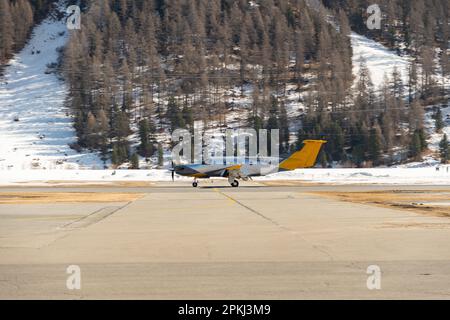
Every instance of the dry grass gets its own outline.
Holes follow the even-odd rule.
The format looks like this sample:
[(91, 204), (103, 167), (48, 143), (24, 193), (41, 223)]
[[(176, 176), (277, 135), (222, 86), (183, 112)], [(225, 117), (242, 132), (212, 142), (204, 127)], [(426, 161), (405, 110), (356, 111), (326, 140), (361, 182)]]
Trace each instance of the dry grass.
[(0, 204), (37, 204), (60, 203), (98, 203), (121, 202), (130, 202), (138, 199), (143, 196), (142, 194), (120, 193), (0, 193)]
[(313, 194), (328, 197), (342, 201), (374, 205), (391, 208), (412, 211), (427, 215), (431, 215), (441, 217), (450, 217), (450, 206), (444, 206), (425, 204), (428, 202), (447, 202), (450, 198), (450, 190), (437, 190), (435, 191), (391, 191), (369, 192), (310, 192)]
[(385, 223), (381, 225), (377, 228), (384, 229), (390, 229), (394, 228), (396, 229), (400, 228), (405, 229), (433, 229), (437, 230), (448, 229), (450, 228), (450, 223)]
[(281, 187), (300, 186), (319, 186), (326, 185), (326, 183), (321, 183), (305, 181), (295, 180), (280, 180), (276, 181), (255, 181), (265, 186), (274, 187)]

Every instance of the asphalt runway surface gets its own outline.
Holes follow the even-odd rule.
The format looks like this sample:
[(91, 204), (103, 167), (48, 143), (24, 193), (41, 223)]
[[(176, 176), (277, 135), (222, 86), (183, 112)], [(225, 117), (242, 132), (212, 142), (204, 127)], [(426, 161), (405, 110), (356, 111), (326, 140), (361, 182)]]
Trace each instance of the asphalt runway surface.
[[(70, 203), (0, 204), (0, 299), (342, 299), (450, 299), (450, 218), (430, 216), (414, 212), (340, 201), (311, 194), (315, 191), (358, 191), (415, 190), (419, 191), (450, 189), (442, 186), (333, 186), (282, 184), (278, 186), (250, 182), (237, 189), (228, 187), (225, 182), (203, 182), (197, 190), (188, 183), (165, 183), (142, 187), (106, 186), (32, 187), (0, 188), (0, 196), (10, 193), (138, 193), (137, 201), (99, 203), (87, 202)], [(81, 272), (81, 290), (69, 290), (67, 267), (77, 265)], [(370, 272), (375, 267), (381, 271), (380, 277)]]

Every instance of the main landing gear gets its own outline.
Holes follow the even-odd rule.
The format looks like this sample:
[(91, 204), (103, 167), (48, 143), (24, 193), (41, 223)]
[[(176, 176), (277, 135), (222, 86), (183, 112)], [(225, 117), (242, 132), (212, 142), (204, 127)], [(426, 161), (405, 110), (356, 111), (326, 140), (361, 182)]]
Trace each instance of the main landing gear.
[(232, 187), (235, 188), (239, 187), (239, 181), (238, 180), (234, 180), (231, 184)]
[(195, 179), (192, 185), (195, 189), (196, 188), (198, 187), (198, 181), (196, 180)]
[(235, 176), (231, 176), (231, 174), (228, 178), (228, 181), (230, 185), (234, 188), (240, 187), (239, 186), (239, 182)]

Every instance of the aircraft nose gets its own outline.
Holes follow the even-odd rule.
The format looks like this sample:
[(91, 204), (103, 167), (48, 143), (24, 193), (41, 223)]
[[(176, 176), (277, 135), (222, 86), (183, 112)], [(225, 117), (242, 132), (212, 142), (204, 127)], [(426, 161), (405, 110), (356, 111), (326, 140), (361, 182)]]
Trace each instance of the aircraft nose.
[(183, 173), (181, 172), (185, 171), (185, 166), (176, 166), (174, 169), (174, 170), (177, 174), (179, 173)]

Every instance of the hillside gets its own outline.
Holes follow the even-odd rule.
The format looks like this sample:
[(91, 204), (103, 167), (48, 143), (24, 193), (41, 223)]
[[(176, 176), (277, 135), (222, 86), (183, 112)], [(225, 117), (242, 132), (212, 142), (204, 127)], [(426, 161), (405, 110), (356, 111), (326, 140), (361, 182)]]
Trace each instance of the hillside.
[[(68, 41), (68, 32), (64, 21), (56, 19), (52, 15), (34, 28), (30, 39), (22, 50), (9, 61), (0, 83), (0, 135), (2, 139), (0, 146), (0, 169), (12, 169), (47, 168), (45, 169), (90, 167), (104, 168), (97, 155), (86, 153), (80, 154), (70, 148), (69, 144), (76, 142), (75, 131), (73, 127), (73, 119), (64, 104), (67, 97), (67, 86), (50, 67), (57, 64), (60, 51)], [(63, 5), (60, 10), (66, 10)]]
[[(447, 64), (449, 58), (448, 33), (442, 21), (448, 21), (448, 6), (445, 1), (436, 1), (425, 9), (426, 17), (423, 21), (413, 14), (422, 1), (409, 5), (404, 0), (381, 4), (384, 20), (381, 31), (366, 30), (361, 22), (368, 17), (356, 14), (367, 7), (364, 1), (342, 2), (340, 6), (326, 1), (319, 8), (309, 1), (262, 1), (200, 0), (142, 1), (126, 0), (82, 1), (82, 30), (67, 31), (62, 13), (69, 2), (57, 1), (60, 13), (48, 9), (49, 17), (35, 26), (24, 48), (8, 61), (0, 86), (0, 134), (5, 139), (0, 151), (0, 168), (82, 168), (124, 165), (138, 155), (141, 167), (152, 167), (158, 163), (158, 148), (168, 155), (171, 130), (178, 128), (193, 129), (194, 125), (206, 129), (249, 127), (281, 130), (281, 153), (287, 153), (308, 137), (329, 140), (321, 159), (321, 166), (371, 167), (442, 159), (439, 143), (450, 128), (448, 103), (450, 80)], [(425, 29), (411, 27), (411, 21), (419, 22)], [(439, 109), (440, 124), (437, 129), (436, 113)], [(425, 36), (431, 34), (434, 39), (425, 41)]]

